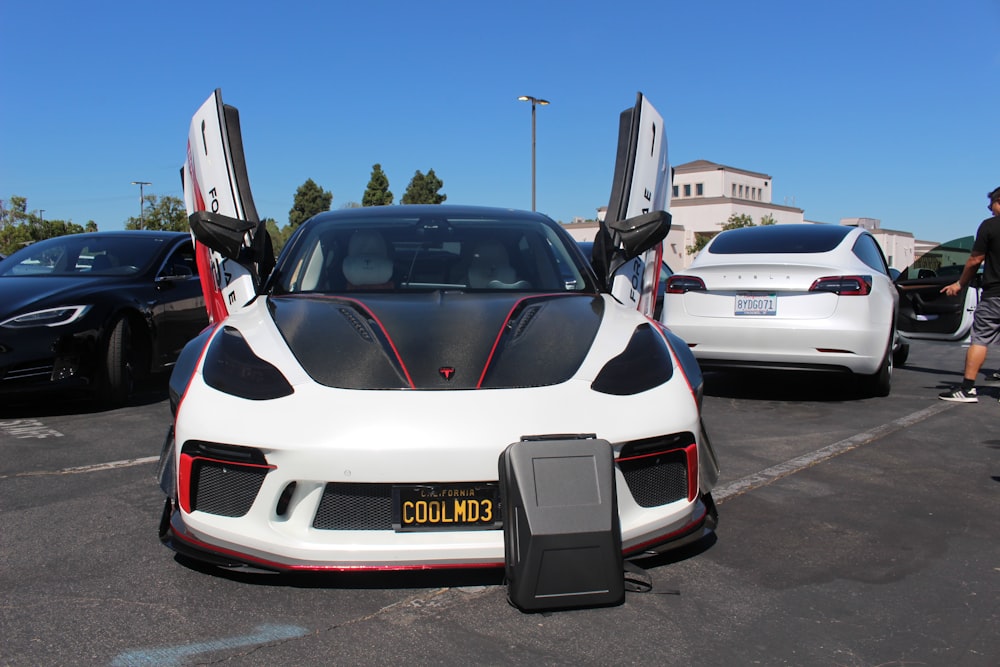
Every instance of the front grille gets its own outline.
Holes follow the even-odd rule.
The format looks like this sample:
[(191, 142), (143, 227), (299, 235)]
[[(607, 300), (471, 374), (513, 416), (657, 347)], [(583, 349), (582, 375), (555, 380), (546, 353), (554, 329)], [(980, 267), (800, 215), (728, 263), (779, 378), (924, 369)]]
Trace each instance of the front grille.
[(198, 460), (194, 465), (191, 501), (192, 509), (228, 517), (242, 517), (249, 511), (260, 489), (268, 469), (263, 467), (238, 465), (212, 460)]
[(392, 499), (392, 484), (341, 483), (327, 483), (313, 523), (314, 528), (324, 530), (393, 530)]

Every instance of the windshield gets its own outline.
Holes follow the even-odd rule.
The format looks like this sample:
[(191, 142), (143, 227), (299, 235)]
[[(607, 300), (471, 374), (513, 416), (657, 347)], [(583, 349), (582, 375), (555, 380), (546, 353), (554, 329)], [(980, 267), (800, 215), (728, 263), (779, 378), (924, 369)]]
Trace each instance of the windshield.
[(144, 270), (156, 257), (164, 242), (160, 238), (140, 236), (90, 236), (68, 235), (36, 242), (14, 253), (0, 262), (0, 276), (78, 276), (83, 275), (120, 276), (137, 274)]
[(441, 290), (564, 292), (595, 290), (587, 268), (573, 244), (557, 228), (533, 219), (510, 217), (484, 218), (442, 213), (440, 217), (394, 215), (388, 210), (384, 217), (367, 216), (363, 219), (352, 219), (350, 215), (338, 214), (314, 218), (296, 236), (280, 260), (272, 288), (275, 293)]

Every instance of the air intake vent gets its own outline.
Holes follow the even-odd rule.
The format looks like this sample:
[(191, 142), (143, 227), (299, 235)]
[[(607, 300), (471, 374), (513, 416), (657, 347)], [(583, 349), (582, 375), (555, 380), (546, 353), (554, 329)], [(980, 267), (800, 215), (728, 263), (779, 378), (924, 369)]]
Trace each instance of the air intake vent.
[(388, 484), (361, 484), (327, 483), (313, 523), (314, 528), (324, 530), (392, 530), (392, 486)]
[(199, 460), (194, 463), (192, 494), (192, 509), (222, 516), (239, 517), (246, 515), (252, 505), (267, 473), (267, 468), (244, 466), (209, 460)]

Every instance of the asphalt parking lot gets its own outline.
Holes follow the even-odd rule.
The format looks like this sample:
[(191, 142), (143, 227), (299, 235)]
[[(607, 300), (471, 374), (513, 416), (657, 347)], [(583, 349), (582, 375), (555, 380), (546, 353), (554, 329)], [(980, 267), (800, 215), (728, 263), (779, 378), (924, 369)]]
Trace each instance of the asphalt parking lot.
[(220, 572), (179, 562), (155, 538), (162, 498), (152, 475), (170, 416), (161, 386), (153, 385), (125, 409), (102, 412), (77, 404), (0, 404), (0, 665), (253, 665), (362, 664), (421, 665), (467, 663), (498, 665), (996, 665), (1000, 656), (1000, 440), (1000, 386), (983, 386), (978, 405), (937, 401), (936, 394), (958, 378), (964, 353), (962, 345), (916, 342), (887, 399), (860, 399), (834, 378), (712, 374), (706, 380), (705, 419), (724, 470), (716, 494), (721, 522), (716, 536), (663, 559), (643, 562), (650, 590), (630, 593), (619, 607), (524, 615), (507, 603), (501, 573), (284, 576)]

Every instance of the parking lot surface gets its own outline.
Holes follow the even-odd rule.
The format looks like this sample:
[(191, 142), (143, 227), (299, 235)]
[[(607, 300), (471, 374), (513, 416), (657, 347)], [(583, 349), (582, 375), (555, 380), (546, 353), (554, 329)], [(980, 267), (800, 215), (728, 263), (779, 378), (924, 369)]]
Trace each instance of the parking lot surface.
[(155, 536), (162, 500), (153, 473), (170, 417), (163, 386), (155, 383), (126, 408), (102, 413), (81, 403), (49, 401), (0, 406), (0, 665), (273, 665), (340, 664), (420, 665), (464, 663), (507, 665), (997, 665), (1000, 654), (1000, 555), (1000, 386), (981, 385), (979, 404), (946, 404), (935, 395), (958, 379), (964, 356), (962, 344), (914, 342), (907, 366), (895, 370), (892, 394), (884, 399), (857, 398), (849, 384), (828, 376), (708, 375), (704, 417), (723, 470), (716, 494), (721, 521), (716, 536), (668, 557), (641, 562), (646, 574), (621, 606), (527, 615), (508, 604), (501, 571), (422, 574), (263, 575), (213, 570), (177, 560)]

